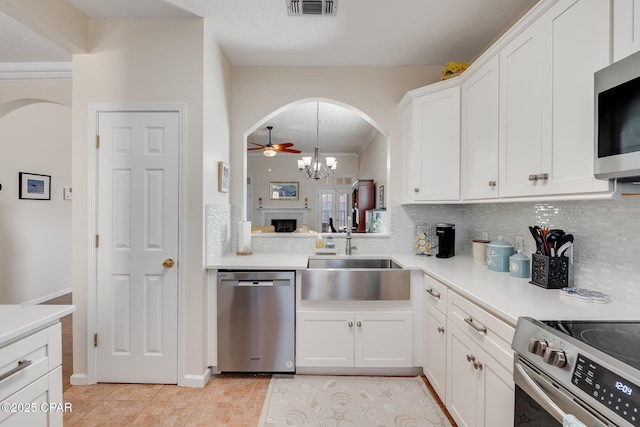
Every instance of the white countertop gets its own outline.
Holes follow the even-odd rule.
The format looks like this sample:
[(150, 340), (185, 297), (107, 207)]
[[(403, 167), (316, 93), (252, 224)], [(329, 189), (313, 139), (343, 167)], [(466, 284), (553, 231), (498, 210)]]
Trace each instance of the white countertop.
[(75, 305), (28, 305), (0, 305), (0, 336), (0, 347), (16, 338), (54, 322), (62, 317), (75, 311)]
[[(407, 269), (421, 270), (445, 284), (451, 289), (472, 301), (514, 327), (519, 316), (528, 316), (541, 320), (640, 320), (640, 307), (631, 305), (623, 301), (614, 300), (606, 304), (571, 302), (560, 299), (559, 290), (545, 289), (529, 283), (529, 279), (514, 278), (509, 273), (490, 271), (486, 265), (475, 264), (470, 256), (456, 256), (446, 259), (431, 257), (420, 257), (413, 255), (376, 255), (356, 256), (360, 258), (373, 257), (390, 257)], [(289, 269), (297, 270), (306, 268), (308, 258), (312, 254), (261, 253), (247, 256), (230, 255), (216, 259), (208, 268), (213, 269)]]

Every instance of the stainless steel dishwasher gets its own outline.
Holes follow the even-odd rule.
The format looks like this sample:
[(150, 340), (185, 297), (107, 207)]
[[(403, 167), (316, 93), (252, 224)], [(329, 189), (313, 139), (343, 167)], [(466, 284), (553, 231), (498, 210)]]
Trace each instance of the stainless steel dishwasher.
[(241, 271), (219, 270), (217, 276), (218, 370), (222, 372), (295, 372), (295, 271)]

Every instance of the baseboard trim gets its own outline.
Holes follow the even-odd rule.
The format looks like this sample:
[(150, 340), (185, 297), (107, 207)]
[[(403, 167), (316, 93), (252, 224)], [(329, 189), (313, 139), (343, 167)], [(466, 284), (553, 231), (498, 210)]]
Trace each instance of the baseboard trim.
[(197, 388), (204, 388), (211, 376), (211, 370), (207, 368), (202, 375), (184, 375), (183, 380), (177, 384), (182, 387)]
[(87, 385), (89, 384), (88, 380), (88, 376), (85, 374), (72, 374), (70, 378), (70, 384), (73, 385)]
[(62, 290), (28, 301), (22, 304), (31, 305), (37, 305), (55, 298), (57, 298), (67, 294), (72, 293), (72, 288), (67, 288)]

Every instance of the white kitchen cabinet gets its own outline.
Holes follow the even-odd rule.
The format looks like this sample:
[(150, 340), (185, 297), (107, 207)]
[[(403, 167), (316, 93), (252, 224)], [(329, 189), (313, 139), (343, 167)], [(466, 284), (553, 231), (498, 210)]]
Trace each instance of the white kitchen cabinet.
[(514, 421), (514, 394), (515, 390), (512, 378), (512, 373), (498, 362), (473, 339), (459, 328), (450, 322), (448, 333), (449, 370), (450, 374), (447, 386), (447, 394), (446, 405), (449, 412), (459, 426), (473, 427), (510, 426)]
[[(7, 407), (9, 410), (0, 412), (0, 426), (63, 426), (62, 380), (61, 325), (57, 323), (45, 329), (24, 336), (0, 348), (0, 398), (3, 408)], [(50, 404), (54, 405), (54, 410), (48, 410)]]
[(446, 396), (446, 353), (447, 349), (446, 322), (447, 298), (448, 290), (446, 286), (425, 274), (423, 280), (423, 350), (423, 371), (429, 382), (444, 403)]
[(446, 407), (459, 426), (507, 426), (513, 424), (514, 398), (514, 385), (512, 377), (513, 354), (510, 345), (515, 329), (456, 293), (450, 292), (448, 297), (447, 328), (447, 366)]
[(461, 91), (461, 192), (463, 200), (490, 199), (498, 197), (499, 175), (498, 163), (499, 155), (499, 55), (495, 55), (479, 68), (474, 70), (466, 70), (471, 73), (462, 84)]
[(608, 64), (610, 31), (608, 2), (596, 2), (572, 0), (560, 0), (507, 44), (500, 52), (500, 197), (595, 193), (610, 191), (610, 183), (593, 178), (594, 111), (593, 88), (593, 73)]
[(528, 196), (540, 193), (539, 186), (548, 185), (548, 180), (537, 179), (538, 175), (550, 172), (548, 163), (551, 151), (550, 124), (550, 82), (548, 46), (544, 27), (540, 21), (536, 21), (526, 28), (500, 51), (500, 129), (499, 192), (501, 197), (510, 196)]
[(640, 4), (635, 0), (613, 0), (613, 60), (617, 61), (626, 57), (640, 50)]
[(406, 311), (297, 311), (296, 330), (296, 365), (302, 367), (411, 367), (413, 362), (413, 312)]
[(460, 87), (458, 83), (442, 82), (431, 86), (426, 93), (419, 90), (408, 93), (403, 102), (403, 116), (405, 137), (404, 148), (407, 152), (404, 158), (407, 171), (405, 178), (409, 189), (405, 196), (409, 202), (459, 201), (460, 197)]

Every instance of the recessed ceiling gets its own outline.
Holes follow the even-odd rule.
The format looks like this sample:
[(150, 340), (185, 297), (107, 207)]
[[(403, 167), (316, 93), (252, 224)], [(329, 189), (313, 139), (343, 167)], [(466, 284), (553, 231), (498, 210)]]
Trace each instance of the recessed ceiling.
[[(67, 0), (91, 18), (180, 18), (200, 16), (206, 18), (219, 43), (232, 64), (238, 66), (422, 66), (427, 65), (442, 66), (449, 61), (469, 61), (514, 19), (538, 0), (412, 0), (392, 1), (370, 0), (342, 0), (337, 3), (337, 13), (335, 17), (288, 16), (287, 11), (287, 0)], [(25, 28), (5, 15), (0, 17), (0, 62), (45, 62), (70, 60), (70, 56)]]

